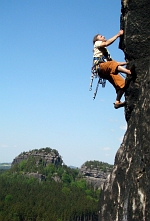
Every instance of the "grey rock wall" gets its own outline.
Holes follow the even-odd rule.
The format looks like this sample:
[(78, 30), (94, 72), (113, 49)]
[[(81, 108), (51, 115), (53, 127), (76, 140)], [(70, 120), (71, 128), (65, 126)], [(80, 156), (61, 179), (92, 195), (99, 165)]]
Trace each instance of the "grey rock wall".
[(31, 172), (33, 173), (24, 173), (23, 175), (27, 176), (29, 178), (33, 177), (34, 178), (39, 180), (39, 182), (40, 182), (44, 180), (45, 180), (45, 176), (42, 174), (37, 173), (39, 172), (35, 173)]
[(58, 152), (52, 149), (48, 149), (50, 150), (48, 152), (46, 148), (42, 148), (44, 149), (36, 150), (37, 149), (28, 152), (24, 152), (20, 154), (16, 157), (14, 159), (12, 163), (12, 166), (16, 164), (18, 164), (22, 161), (24, 160), (28, 160), (30, 157), (34, 157), (36, 160), (36, 164), (38, 167), (38, 165), (41, 159), (42, 160), (43, 160), (45, 164), (45, 166), (52, 163), (52, 164), (57, 165), (62, 165), (63, 161), (61, 156), (60, 156)]
[(79, 170), (82, 175), (87, 182), (87, 183), (91, 185), (96, 189), (101, 189), (101, 188), (105, 181), (108, 175), (110, 174), (111, 170), (112, 169), (106, 168), (106, 171), (103, 170), (98, 168), (90, 168), (86, 166), (83, 164)]
[(127, 103), (125, 110), (125, 118), (127, 122), (127, 129), (122, 143), (116, 154), (113, 171), (108, 177), (102, 188), (99, 205), (99, 221), (150, 221), (150, 0), (122, 0), (121, 28), (124, 29), (124, 36), (120, 39), (120, 43), (119, 47), (124, 51), (125, 57), (129, 63), (128, 67), (134, 66), (134, 74), (132, 78), (128, 77), (126, 81), (127, 85), (125, 98)]

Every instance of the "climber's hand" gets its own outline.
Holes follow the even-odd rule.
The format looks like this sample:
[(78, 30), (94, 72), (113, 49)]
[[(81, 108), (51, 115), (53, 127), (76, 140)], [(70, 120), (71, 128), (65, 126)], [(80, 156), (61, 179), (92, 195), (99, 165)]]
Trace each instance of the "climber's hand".
[(120, 30), (118, 34), (120, 36), (124, 34), (124, 31), (122, 30)]

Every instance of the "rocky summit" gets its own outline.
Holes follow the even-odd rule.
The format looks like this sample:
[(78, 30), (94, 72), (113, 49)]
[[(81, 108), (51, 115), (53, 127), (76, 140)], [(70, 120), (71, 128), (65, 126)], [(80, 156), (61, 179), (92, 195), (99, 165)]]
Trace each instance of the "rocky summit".
[(88, 161), (84, 163), (79, 170), (80, 173), (86, 181), (86, 182), (94, 187), (94, 189), (101, 189), (106, 179), (112, 170), (113, 167), (114, 166), (103, 162), (95, 161)]
[(125, 114), (125, 118), (127, 122), (127, 129), (122, 143), (116, 154), (115, 158), (114, 167), (103, 186), (100, 197), (99, 210), (99, 221), (150, 221), (150, 0), (122, 0), (121, 19), (121, 29), (124, 29), (124, 36), (121, 37), (119, 46), (124, 52), (125, 58), (128, 62), (128, 68), (131, 68), (132, 72), (132, 76), (126, 78), (126, 92), (125, 96), (126, 100)]
[(36, 165), (38, 165), (42, 159), (43, 163), (44, 161), (45, 166), (52, 163), (55, 165), (62, 165), (63, 161), (61, 156), (59, 154), (57, 150), (49, 148), (49, 147), (46, 148), (36, 149), (26, 152), (24, 152), (20, 154), (16, 157), (15, 158), (12, 163), (12, 166), (16, 165), (14, 164), (19, 164), (21, 161), (26, 160), (27, 160), (32, 157), (35, 159), (36, 159)]

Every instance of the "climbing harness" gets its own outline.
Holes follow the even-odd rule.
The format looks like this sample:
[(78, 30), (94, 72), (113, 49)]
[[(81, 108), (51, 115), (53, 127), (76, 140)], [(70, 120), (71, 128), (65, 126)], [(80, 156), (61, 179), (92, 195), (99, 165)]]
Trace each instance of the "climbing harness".
[[(100, 83), (104, 89), (105, 85), (106, 85), (106, 79), (100, 77), (99, 73), (100, 71), (100, 65), (98, 64), (105, 62), (107, 62), (108, 59), (111, 59), (111, 57), (110, 57), (106, 59), (106, 57), (104, 56), (102, 57), (94, 57), (93, 60), (93, 64), (91, 69), (92, 75), (91, 73), (91, 78), (89, 91), (93, 90), (92, 89), (92, 86), (94, 78), (98, 78), (98, 80), (96, 88), (93, 96), (93, 100), (95, 99), (98, 91), (99, 85)], [(125, 77), (121, 72), (120, 74), (124, 79)]]
[(93, 64), (91, 70), (92, 73), (91, 78), (89, 91), (93, 90), (92, 89), (92, 86), (94, 78), (98, 78), (98, 80), (96, 88), (93, 96), (93, 101), (96, 97), (96, 96), (98, 89), (100, 83), (104, 89), (105, 85), (106, 85), (106, 79), (101, 78), (98, 73), (100, 72), (100, 68), (99, 64), (107, 61), (105, 57), (104, 56), (102, 57), (97, 57), (99, 58), (95, 57), (93, 59)]

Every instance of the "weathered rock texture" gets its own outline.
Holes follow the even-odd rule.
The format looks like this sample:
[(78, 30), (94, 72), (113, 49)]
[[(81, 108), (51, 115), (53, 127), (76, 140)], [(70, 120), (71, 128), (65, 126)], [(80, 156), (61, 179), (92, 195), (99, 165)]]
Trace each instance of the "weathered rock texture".
[(125, 116), (128, 126), (122, 143), (116, 155), (113, 171), (108, 177), (101, 192), (99, 207), (99, 221), (150, 221), (150, 0), (122, 0), (121, 28), (124, 29), (124, 35), (120, 41), (120, 48), (125, 52), (125, 57), (129, 62), (129, 68), (133, 65), (136, 67), (132, 78), (128, 77), (127, 81), (126, 100), (127, 104), (125, 108)]
[(55, 165), (62, 165), (63, 161), (61, 157), (58, 152), (58, 151), (55, 150), (50, 148), (43, 148), (39, 150), (36, 149), (28, 152), (24, 152), (19, 155), (16, 157), (15, 158), (12, 163), (12, 166), (19, 163), (24, 160), (28, 160), (31, 157), (35, 157), (33, 158), (37, 161), (36, 162), (37, 167), (38, 165), (41, 161), (42, 160), (44, 162), (45, 166), (52, 163)]
[(31, 173), (24, 173), (23, 175), (27, 176), (29, 178), (33, 177), (34, 178), (38, 179), (39, 181), (40, 182), (44, 180), (45, 180), (45, 176), (42, 174), (37, 173), (39, 172), (35, 173), (33, 172)]
[(106, 170), (104, 170), (96, 168), (90, 168), (86, 166), (85, 165), (84, 163), (79, 170), (83, 177), (84, 177), (88, 184), (92, 185), (95, 189), (101, 189), (101, 188), (109, 174), (110, 174), (111, 170), (110, 168), (106, 168)]
[[(13, 161), (11, 165), (12, 167), (17, 164), (19, 164), (23, 161), (30, 161), (31, 159), (31, 158), (35, 160), (35, 164), (37, 168), (37, 172), (24, 172), (21, 174), (29, 178), (33, 177), (34, 178), (38, 179), (39, 181), (40, 182), (46, 179), (45, 175), (42, 174), (38, 172), (38, 166), (42, 164), (44, 166), (46, 166), (50, 164), (54, 164), (55, 166), (62, 165), (63, 161), (61, 156), (59, 154), (57, 150), (53, 149), (46, 147), (48, 148), (43, 148), (38, 150), (36, 149), (33, 150), (28, 152), (24, 152), (17, 156)], [(57, 176), (53, 176), (52, 179), (53, 179), (57, 182), (61, 182), (60, 178)]]

